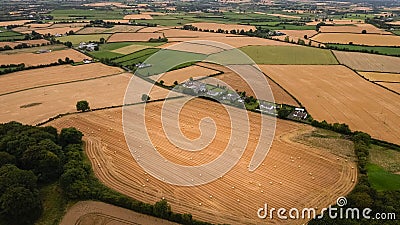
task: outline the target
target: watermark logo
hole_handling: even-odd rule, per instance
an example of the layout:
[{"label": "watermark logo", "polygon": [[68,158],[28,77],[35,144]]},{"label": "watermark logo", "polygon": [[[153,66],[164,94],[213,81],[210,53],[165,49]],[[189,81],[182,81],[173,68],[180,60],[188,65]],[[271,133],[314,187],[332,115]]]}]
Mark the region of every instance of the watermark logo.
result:
[{"label": "watermark logo", "polygon": [[367,219],[390,220],[396,220],[396,213],[373,213],[371,208],[365,208],[361,209],[348,207],[349,208],[344,208],[347,204],[347,199],[344,197],[339,197],[336,201],[337,207],[330,206],[322,209],[318,212],[317,208],[301,208],[303,209],[293,208],[288,209],[284,208],[270,208],[266,202],[263,207],[262,207],[257,210],[257,214],[258,218],[263,219],[278,219],[282,220],[293,219],[293,220],[300,219],[322,219],[325,215],[331,219]]},{"label": "watermark logo", "polygon": [[[237,74],[250,89],[255,99],[262,99],[274,104],[274,98],[266,77],[252,60],[246,54],[231,46],[222,43],[210,41],[190,41],[176,44],[157,52],[144,61],[136,63],[136,71],[127,88],[124,100],[123,115],[123,127],[126,140],[132,155],[138,164],[150,175],[166,183],[183,186],[194,186],[209,183],[223,176],[233,168],[241,158],[248,145],[251,126],[248,113],[245,109],[244,94],[240,94],[231,86],[219,79],[219,76],[209,77],[192,77],[186,80],[181,80],[173,85],[163,83],[167,80],[167,72],[195,62],[204,62],[222,66]],[[221,130],[217,125],[218,114],[201,118],[191,115],[193,119],[199,121],[198,127],[185,128],[200,130],[200,137],[193,140],[185,136],[180,123],[180,113],[188,103],[199,97],[206,98],[210,100],[219,102],[228,115],[224,127],[229,126],[229,131]],[[230,134],[226,140],[228,144],[219,156],[204,164],[191,166],[183,163],[174,162],[171,158],[165,157],[159,152],[167,143],[179,151],[199,152],[211,145],[219,132],[224,132]],[[259,130],[251,135],[256,134],[256,146],[252,157],[248,165],[248,170],[253,171],[261,165],[268,153],[271,146],[275,131],[276,117],[260,116]],[[156,100],[155,95],[161,89],[155,85],[168,85],[170,89],[164,100],[158,103],[161,107],[159,115],[154,115],[150,108],[155,105],[147,100]],[[155,120],[159,121],[157,129],[151,129],[151,125]],[[196,53],[189,51],[195,49]],[[160,142],[162,138],[167,139]]]}]

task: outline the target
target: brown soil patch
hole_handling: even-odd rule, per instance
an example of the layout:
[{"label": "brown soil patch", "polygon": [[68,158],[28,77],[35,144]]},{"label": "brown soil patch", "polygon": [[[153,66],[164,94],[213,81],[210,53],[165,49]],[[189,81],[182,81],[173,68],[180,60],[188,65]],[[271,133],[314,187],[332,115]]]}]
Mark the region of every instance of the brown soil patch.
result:
[{"label": "brown soil patch", "polygon": [[342,33],[319,33],[319,34],[311,38],[315,41],[325,43],[348,44],[351,42],[354,44],[362,45],[377,46],[400,46],[400,36],[391,35],[369,34],[362,34]]}]

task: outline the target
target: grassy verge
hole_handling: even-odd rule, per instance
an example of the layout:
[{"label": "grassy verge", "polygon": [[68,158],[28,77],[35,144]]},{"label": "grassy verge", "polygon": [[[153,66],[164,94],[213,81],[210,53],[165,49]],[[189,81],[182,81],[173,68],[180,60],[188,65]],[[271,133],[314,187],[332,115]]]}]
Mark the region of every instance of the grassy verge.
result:
[{"label": "grassy verge", "polygon": [[40,190],[40,194],[44,200],[43,203],[44,210],[41,216],[35,224],[36,225],[56,225],[60,223],[62,218],[67,210],[68,206],[72,205],[76,202],[69,202],[66,197],[62,193],[62,191],[57,181],[53,183],[43,186]]},{"label": "grassy verge", "polygon": [[379,191],[396,190],[400,190],[400,175],[396,174],[393,174],[388,172],[381,167],[371,163],[370,162],[367,166],[368,175],[369,183],[370,181],[372,187]]}]

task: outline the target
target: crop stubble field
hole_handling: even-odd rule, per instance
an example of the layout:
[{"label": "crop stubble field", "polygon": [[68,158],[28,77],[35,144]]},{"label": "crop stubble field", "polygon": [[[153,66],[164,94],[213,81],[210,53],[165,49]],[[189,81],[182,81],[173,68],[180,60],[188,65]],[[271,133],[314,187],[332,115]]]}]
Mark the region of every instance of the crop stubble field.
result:
[{"label": "crop stubble field", "polygon": [[[223,177],[213,182],[198,187],[187,187],[175,186],[164,183],[146,174],[133,159],[127,147],[122,130],[121,118],[121,109],[113,109],[70,116],[54,121],[50,125],[60,128],[74,126],[81,130],[85,135],[86,149],[96,174],[102,182],[118,191],[145,202],[154,203],[164,197],[169,201],[174,211],[193,214],[194,218],[217,223],[227,223],[236,224],[240,223],[253,224],[259,223],[256,214],[257,209],[267,203],[272,207],[300,207],[306,204],[321,208],[333,203],[337,197],[347,194],[353,187],[357,174],[354,163],[337,157],[329,152],[290,141],[292,136],[308,132],[314,128],[307,126],[285,121],[278,121],[276,134],[272,148],[268,156],[264,161],[262,166],[252,173],[247,171],[247,166],[255,148],[256,138],[260,129],[259,120],[259,114],[249,113],[251,128],[248,146],[238,164]],[[190,152],[179,150],[169,143],[164,135],[160,130],[160,111],[163,103],[152,103],[146,105],[146,124],[150,137],[162,155],[173,162],[184,165],[196,165],[205,163],[217,157],[227,144],[227,138],[230,133],[230,120],[222,106],[205,100],[196,99],[188,102],[181,111],[179,122],[183,129],[184,134],[189,138],[195,138],[200,135],[199,130],[189,128],[197,125],[200,119],[206,117],[214,118],[218,131],[216,137],[211,144],[200,152]],[[294,221],[279,221],[287,224]],[[141,140],[138,145],[143,144]]]},{"label": "crop stubble field", "polygon": [[263,71],[276,81],[297,98],[310,112],[314,119],[321,120],[325,120],[331,123],[338,122],[348,124],[352,130],[360,130],[369,133],[372,137],[398,144],[400,143],[400,129],[397,125],[400,121],[400,96],[365,80],[351,70],[343,66],[297,65],[283,65],[277,66],[270,65],[266,66],[260,66]]},{"label": "crop stubble field", "polygon": [[332,51],[340,63],[350,67],[355,70],[364,71],[378,72],[399,73],[400,71],[400,58],[398,57],[385,56],[381,55],[362,53],[354,52]]}]

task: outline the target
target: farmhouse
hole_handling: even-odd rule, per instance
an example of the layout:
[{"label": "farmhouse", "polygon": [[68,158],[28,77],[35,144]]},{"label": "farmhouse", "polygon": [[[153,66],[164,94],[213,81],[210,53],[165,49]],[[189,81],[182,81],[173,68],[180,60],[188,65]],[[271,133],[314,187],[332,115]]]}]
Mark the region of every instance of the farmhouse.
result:
[{"label": "farmhouse", "polygon": [[295,108],[295,111],[293,113],[293,117],[297,119],[302,119],[302,120],[306,119],[308,115],[304,108]]},{"label": "farmhouse", "polygon": [[94,51],[95,49],[98,45],[98,44],[93,43],[89,43],[81,42],[79,45],[79,49],[86,49],[88,51]]},{"label": "farmhouse", "polygon": [[136,67],[140,69],[149,67],[153,66],[151,64],[143,63],[142,63],[135,64]]},{"label": "farmhouse", "polygon": [[188,88],[193,90],[196,94],[201,92],[205,92],[207,91],[206,86],[207,85],[203,83],[198,81],[189,80],[187,81],[183,84],[183,87]]}]

